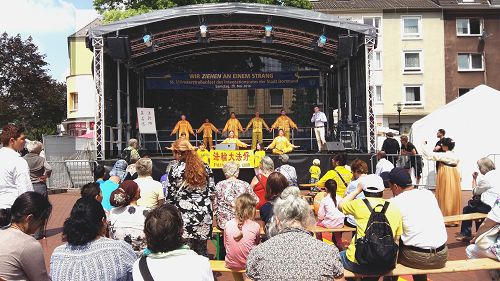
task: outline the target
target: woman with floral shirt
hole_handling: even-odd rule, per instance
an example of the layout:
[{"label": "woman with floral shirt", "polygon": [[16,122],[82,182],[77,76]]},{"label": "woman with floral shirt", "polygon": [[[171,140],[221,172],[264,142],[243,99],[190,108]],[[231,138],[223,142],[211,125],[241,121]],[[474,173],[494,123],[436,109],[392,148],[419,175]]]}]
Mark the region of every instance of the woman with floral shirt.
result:
[{"label": "woman with floral shirt", "polygon": [[168,177],[167,192],[166,202],[171,204],[177,207],[181,213],[184,223],[184,231],[183,235],[191,249],[200,255],[207,256],[207,240],[211,237],[212,229],[212,216],[211,197],[213,194],[215,185],[213,175],[211,170],[197,155],[193,148],[187,140],[179,139],[173,143],[172,148],[174,155],[178,157],[179,161],[174,164]]},{"label": "woman with floral shirt", "polygon": [[218,182],[215,188],[214,213],[216,217],[218,227],[224,231],[226,222],[234,218],[235,216],[234,209],[236,198],[243,193],[248,193],[254,197],[258,203],[258,199],[253,190],[247,182],[238,179],[239,171],[239,167],[237,163],[233,162],[228,162],[223,165],[223,170],[226,180]]}]

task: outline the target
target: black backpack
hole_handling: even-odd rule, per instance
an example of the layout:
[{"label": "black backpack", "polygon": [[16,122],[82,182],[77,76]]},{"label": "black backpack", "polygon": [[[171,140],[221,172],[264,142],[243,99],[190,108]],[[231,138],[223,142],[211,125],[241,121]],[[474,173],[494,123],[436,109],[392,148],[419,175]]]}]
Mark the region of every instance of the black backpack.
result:
[{"label": "black backpack", "polygon": [[365,236],[355,240],[355,257],[360,265],[368,265],[379,268],[383,270],[387,269],[388,270],[394,269],[397,261],[398,245],[395,243],[392,230],[385,214],[390,202],[385,202],[385,205],[379,204],[374,208],[382,207],[381,211],[377,212],[371,206],[367,199],[363,199],[371,213],[365,232]]}]

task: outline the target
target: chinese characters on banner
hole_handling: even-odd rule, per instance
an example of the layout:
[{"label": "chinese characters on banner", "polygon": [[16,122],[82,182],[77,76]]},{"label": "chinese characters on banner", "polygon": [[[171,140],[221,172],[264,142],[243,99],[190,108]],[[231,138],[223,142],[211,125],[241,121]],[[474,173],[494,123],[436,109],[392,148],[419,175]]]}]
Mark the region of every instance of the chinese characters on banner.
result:
[{"label": "chinese characters on banner", "polygon": [[154,108],[137,108],[137,112],[139,129],[139,133],[142,134],[155,134],[157,133],[156,128],[155,117]]},{"label": "chinese characters on banner", "polygon": [[251,168],[258,167],[260,163],[261,156],[254,155],[254,150],[210,150],[210,168],[215,169],[221,169],[226,162],[234,162],[238,163],[240,168]]}]

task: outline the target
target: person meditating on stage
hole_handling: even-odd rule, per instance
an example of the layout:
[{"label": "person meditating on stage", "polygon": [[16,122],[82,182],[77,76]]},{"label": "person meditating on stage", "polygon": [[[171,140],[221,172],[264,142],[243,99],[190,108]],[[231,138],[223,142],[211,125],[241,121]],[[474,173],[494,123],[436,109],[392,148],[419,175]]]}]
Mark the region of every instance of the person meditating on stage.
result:
[{"label": "person meditating on stage", "polygon": [[273,124],[271,128],[274,129],[284,130],[284,135],[289,141],[290,139],[290,129],[297,129],[297,125],[295,124],[291,118],[286,115],[286,112],[283,108],[281,111],[281,116],[279,116]]},{"label": "person meditating on stage", "polygon": [[210,122],[208,118],[206,118],[205,121],[197,131],[197,133],[199,133],[203,132],[203,142],[206,148],[209,149],[213,149],[212,131],[216,133],[220,133],[220,131]]},{"label": "person meditating on stage", "polygon": [[228,138],[227,138],[221,143],[224,144],[231,144],[235,143],[238,148],[247,148],[248,146],[249,145],[240,141],[239,140],[239,139],[235,137],[235,133],[233,131],[229,131]]},{"label": "person meditating on stage", "polygon": [[189,134],[191,134],[194,136],[195,134],[190,123],[186,119],[186,117],[183,113],[181,116],[181,120],[177,122],[173,130],[170,135],[173,135],[179,132],[179,136],[183,134],[181,133],[185,133],[186,135],[186,139],[189,140]]},{"label": "person meditating on stage", "polygon": [[255,150],[256,148],[257,143],[261,143],[263,140],[263,132],[262,130],[264,126],[270,133],[270,129],[264,120],[264,119],[260,118],[260,114],[259,112],[255,112],[255,117],[250,120],[244,131],[247,131],[251,126],[253,127],[252,132],[252,150]]},{"label": "person meditating on stage", "polygon": [[290,143],[290,141],[284,136],[284,132],[281,128],[279,131],[279,135],[275,138],[271,144],[265,148],[265,150],[272,149],[273,154],[283,154],[291,152],[294,148],[298,148],[300,146],[296,146]]},{"label": "person meditating on stage", "polygon": [[222,132],[223,133],[227,131],[229,132],[232,131],[234,132],[234,136],[237,140],[239,132],[243,132],[243,130],[242,126],[240,122],[236,117],[235,113],[231,111],[230,115],[230,119],[228,119]]}]

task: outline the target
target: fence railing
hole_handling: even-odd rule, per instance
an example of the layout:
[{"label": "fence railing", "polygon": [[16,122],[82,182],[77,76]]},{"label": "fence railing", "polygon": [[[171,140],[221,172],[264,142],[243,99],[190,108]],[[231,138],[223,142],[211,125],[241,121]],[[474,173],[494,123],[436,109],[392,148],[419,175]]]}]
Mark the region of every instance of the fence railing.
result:
[{"label": "fence railing", "polygon": [[52,169],[52,173],[50,178],[48,180],[48,188],[80,188],[86,183],[94,181],[94,174],[93,172],[98,162],[86,160],[48,160],[47,162],[51,165]]}]

